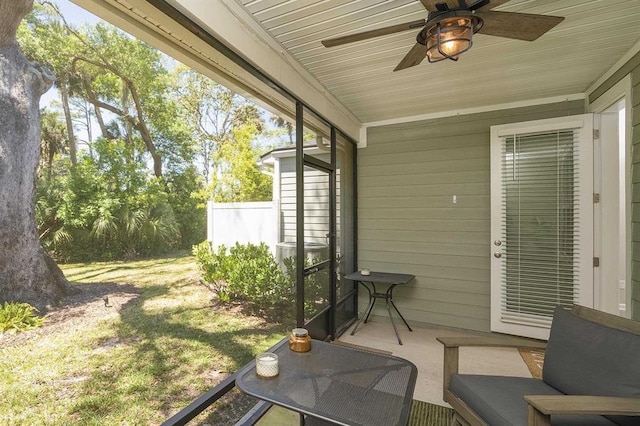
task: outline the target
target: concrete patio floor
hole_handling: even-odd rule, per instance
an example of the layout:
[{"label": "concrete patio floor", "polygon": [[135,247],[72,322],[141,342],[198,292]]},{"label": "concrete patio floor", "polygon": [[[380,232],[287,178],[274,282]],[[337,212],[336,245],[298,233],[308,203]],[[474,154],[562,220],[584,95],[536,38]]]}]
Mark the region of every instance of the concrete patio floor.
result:
[{"label": "concrete patio floor", "polygon": [[[443,347],[435,338],[441,336],[458,336],[479,335],[483,334],[410,323],[414,331],[409,331],[400,320],[396,323],[403,345],[399,345],[392,326],[388,319],[383,317],[372,316],[367,324],[361,324],[355,335],[350,336],[351,328],[337,340],[342,342],[388,352],[396,356],[404,358],[414,363],[418,369],[418,376],[414,395],[415,399],[439,405],[448,406],[442,399]],[[465,373],[507,375],[526,377],[531,377],[529,370],[516,349],[494,348],[460,348],[460,372]],[[275,407],[257,424],[264,426],[299,425],[299,416],[295,413]]]},{"label": "concrete patio floor", "polygon": [[[418,369],[418,377],[414,394],[415,399],[439,405],[449,406],[442,400],[443,364],[443,346],[435,340],[438,336],[449,336],[488,335],[488,333],[466,332],[462,330],[456,330],[431,326],[411,324],[413,331],[408,330],[399,319],[396,323],[403,345],[399,345],[392,326],[388,319],[376,316],[371,318],[367,324],[361,324],[355,335],[350,336],[351,328],[337,340],[344,342],[390,352],[392,355],[404,358],[414,363]],[[529,370],[519,353],[517,349],[499,348],[460,348],[460,373],[505,375],[531,377]]]}]

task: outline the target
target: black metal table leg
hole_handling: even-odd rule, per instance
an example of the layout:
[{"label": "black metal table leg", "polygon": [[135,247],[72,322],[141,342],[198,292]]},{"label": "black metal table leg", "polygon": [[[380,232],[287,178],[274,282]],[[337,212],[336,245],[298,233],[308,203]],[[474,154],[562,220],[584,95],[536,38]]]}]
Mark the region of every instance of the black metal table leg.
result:
[{"label": "black metal table leg", "polygon": [[393,307],[397,313],[409,330],[409,331],[413,331],[409,325],[396,306],[393,301],[392,291],[395,286],[396,285],[392,285],[387,291],[387,300]]},{"label": "black metal table leg", "polygon": [[376,298],[374,297],[375,293],[375,286],[373,291],[367,287],[364,283],[360,282],[367,290],[369,294],[369,302],[365,310],[360,317],[350,335],[354,335],[362,321],[367,322],[369,315],[372,310],[375,303]]},{"label": "black metal table leg", "polygon": [[377,293],[375,285],[373,282],[368,282],[371,286],[371,291],[368,287],[364,282],[361,282],[362,285],[369,290],[370,303],[372,301],[368,307],[368,309],[366,317],[364,321],[365,325],[366,324],[368,320],[374,306],[379,293]]},{"label": "black metal table leg", "polygon": [[397,338],[399,345],[403,345],[396,326],[393,320],[393,319],[389,302],[393,303],[392,302],[390,298],[389,299],[390,291],[394,286],[393,284],[387,291],[385,295],[386,306],[390,320]]}]

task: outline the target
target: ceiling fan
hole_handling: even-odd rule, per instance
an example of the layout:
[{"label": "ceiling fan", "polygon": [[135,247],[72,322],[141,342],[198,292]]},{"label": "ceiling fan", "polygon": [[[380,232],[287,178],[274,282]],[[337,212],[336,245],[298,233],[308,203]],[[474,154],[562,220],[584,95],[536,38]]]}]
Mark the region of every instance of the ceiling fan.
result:
[{"label": "ceiling fan", "polygon": [[394,72],[420,64],[426,56],[429,62],[436,62],[447,59],[458,60],[460,54],[472,48],[472,35],[477,32],[484,34],[528,41],[535,40],[563,21],[565,17],[512,12],[493,11],[492,9],[505,3],[510,0],[477,0],[469,2],[465,0],[419,0],[428,12],[427,20],[419,20],[325,40],[321,43],[327,48],[404,31],[421,28],[416,38],[416,43],[394,69]]}]

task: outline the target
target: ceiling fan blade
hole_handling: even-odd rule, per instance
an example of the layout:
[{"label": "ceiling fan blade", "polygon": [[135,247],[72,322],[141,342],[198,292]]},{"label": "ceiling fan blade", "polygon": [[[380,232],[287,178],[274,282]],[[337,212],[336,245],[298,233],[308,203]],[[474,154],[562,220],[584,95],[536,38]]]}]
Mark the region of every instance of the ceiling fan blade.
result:
[{"label": "ceiling fan blade", "polygon": [[363,32],[324,40],[321,43],[326,47],[332,47],[345,44],[377,37],[418,28],[422,28],[425,24],[425,20],[422,19],[401,24],[394,25],[386,27]]},{"label": "ceiling fan blade", "polygon": [[530,41],[535,40],[553,28],[565,19],[563,17],[512,12],[486,11],[487,12],[480,11],[476,14],[484,20],[484,24],[479,32],[483,34],[509,38]]},{"label": "ceiling fan blade", "polygon": [[426,56],[426,46],[419,43],[416,43],[405,56],[396,67],[393,71],[397,71],[411,67],[419,64],[423,61]]},{"label": "ceiling fan blade", "polygon": [[[459,8],[459,0],[447,0],[449,1],[441,0],[420,0],[425,9],[429,11],[437,11],[436,4],[439,3],[446,3],[450,9],[454,9]],[[490,3],[484,6],[479,8],[478,10],[489,10],[499,6],[511,0],[490,0]],[[467,5],[473,4],[476,0],[467,0]]]}]

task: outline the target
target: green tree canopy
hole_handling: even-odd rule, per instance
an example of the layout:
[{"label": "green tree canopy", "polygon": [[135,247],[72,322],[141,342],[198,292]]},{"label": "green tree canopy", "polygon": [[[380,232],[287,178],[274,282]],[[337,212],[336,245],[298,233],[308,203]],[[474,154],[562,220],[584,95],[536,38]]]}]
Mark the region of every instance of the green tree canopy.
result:
[{"label": "green tree canopy", "polygon": [[205,181],[206,187],[200,197],[220,202],[261,201],[270,200],[272,196],[272,178],[260,172],[257,165],[258,153],[251,144],[263,129],[265,124],[260,111],[256,105],[193,70],[183,66],[176,68],[175,75],[176,82],[175,91],[176,99],[181,108],[181,116],[196,143],[197,160]]},{"label": "green tree canopy", "polygon": [[18,39],[29,59],[48,64],[55,72],[60,111],[53,105],[42,114],[41,158],[37,191],[37,221],[39,234],[44,245],[60,259],[71,260],[109,259],[153,254],[178,247],[187,248],[205,238],[205,201],[255,201],[271,199],[272,178],[259,170],[257,142],[264,133],[268,115],[254,104],[107,23],[77,26],[70,24],[52,1],[36,0],[35,8],[18,29]]}]

